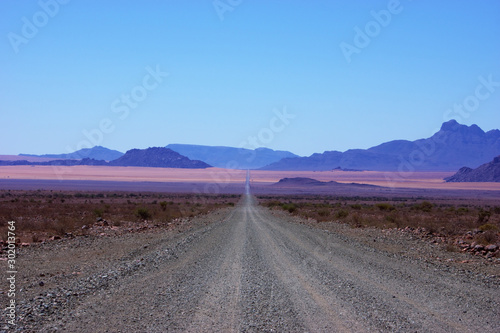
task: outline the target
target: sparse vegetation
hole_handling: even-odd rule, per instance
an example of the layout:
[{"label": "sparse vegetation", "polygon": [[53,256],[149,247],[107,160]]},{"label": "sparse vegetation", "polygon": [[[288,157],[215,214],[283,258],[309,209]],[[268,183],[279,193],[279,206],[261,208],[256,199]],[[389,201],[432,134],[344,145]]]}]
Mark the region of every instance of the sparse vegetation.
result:
[{"label": "sparse vegetation", "polygon": [[492,231],[497,231],[499,230],[497,226],[496,225],[488,224],[489,223],[482,225],[479,227],[479,230],[484,232],[485,231],[494,230]]},{"label": "sparse vegetation", "polygon": [[95,210],[93,211],[96,217],[102,217],[104,213],[105,212],[101,209],[99,208],[95,208],[97,209],[93,209]]},{"label": "sparse vegetation", "polygon": [[500,229],[500,210],[496,206],[490,207],[485,203],[477,202],[473,204],[469,202],[457,204],[458,200],[447,200],[443,199],[438,202],[433,202],[419,198],[397,198],[391,199],[374,197],[360,198],[317,196],[259,196],[261,204],[274,209],[282,209],[292,214],[322,222],[326,221],[347,223],[354,227],[401,228],[409,227],[415,229],[419,228],[431,235],[451,236],[456,235],[462,235],[468,232],[480,233],[474,237],[481,243],[495,242]]},{"label": "sparse vegetation", "polygon": [[215,209],[234,205],[241,197],[237,195],[227,195],[221,196],[211,195],[148,193],[110,193],[76,192],[34,191],[0,191],[0,233],[6,235],[7,222],[12,220],[16,221],[16,229],[23,242],[38,242],[53,236],[63,236],[69,233],[76,235],[85,234],[90,226],[101,223],[104,218],[108,225],[118,227],[126,223],[142,223],[145,219],[154,225],[161,226],[168,225],[172,220],[205,214]]},{"label": "sparse vegetation", "polygon": [[430,202],[428,201],[424,201],[422,202],[414,205],[413,208],[417,210],[420,210],[424,212],[431,212],[434,205]]},{"label": "sparse vegetation", "polygon": [[342,219],[348,216],[349,214],[350,213],[346,210],[342,209],[336,212],[335,217],[339,219]]},{"label": "sparse vegetation", "polygon": [[384,211],[392,211],[396,209],[394,206],[388,203],[379,203],[375,205],[379,210]]},{"label": "sparse vegetation", "polygon": [[283,209],[288,211],[288,212],[292,213],[296,211],[297,207],[295,204],[291,203],[285,203],[287,204],[283,204],[282,207]]},{"label": "sparse vegetation", "polygon": [[480,224],[487,222],[491,216],[491,211],[483,210],[485,209],[480,209],[478,213],[478,218],[477,222]]},{"label": "sparse vegetation", "polygon": [[135,215],[139,218],[143,220],[147,220],[151,218],[152,216],[152,215],[147,208],[143,207],[139,207],[141,208],[137,208]]}]

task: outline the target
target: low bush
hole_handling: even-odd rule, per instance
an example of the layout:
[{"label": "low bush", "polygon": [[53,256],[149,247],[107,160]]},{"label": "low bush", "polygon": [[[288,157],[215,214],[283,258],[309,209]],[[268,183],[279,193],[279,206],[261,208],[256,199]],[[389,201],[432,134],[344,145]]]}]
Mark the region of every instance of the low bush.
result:
[{"label": "low bush", "polygon": [[152,215],[147,208],[141,207],[136,209],[135,215],[141,219],[146,220],[151,218],[152,216]]},{"label": "low bush", "polygon": [[335,217],[341,219],[346,218],[349,214],[349,212],[345,210],[341,209],[342,210],[338,210],[335,214]]},{"label": "low bush", "polygon": [[431,202],[427,201],[424,201],[420,203],[413,206],[414,209],[419,210],[425,212],[431,212],[434,206]]},{"label": "low bush", "polygon": [[295,212],[297,210],[297,206],[295,204],[291,203],[285,203],[287,204],[282,204],[282,209],[285,210],[286,210],[291,213]]},{"label": "low bush", "polygon": [[384,211],[392,211],[397,209],[392,205],[388,203],[377,203],[375,206],[379,208],[379,210]]},{"label": "low bush", "polygon": [[494,225],[490,224],[486,223],[488,224],[484,224],[479,227],[479,230],[485,232],[483,231],[494,230],[498,230],[498,227]]}]

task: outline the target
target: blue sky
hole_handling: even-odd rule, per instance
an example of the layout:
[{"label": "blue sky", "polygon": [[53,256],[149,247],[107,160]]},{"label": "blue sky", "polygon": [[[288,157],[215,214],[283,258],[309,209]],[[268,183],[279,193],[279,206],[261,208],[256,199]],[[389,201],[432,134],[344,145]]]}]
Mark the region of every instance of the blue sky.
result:
[{"label": "blue sky", "polygon": [[122,151],[178,143],[253,147],[257,145],[307,155],[317,152],[369,147],[394,139],[415,139],[431,136],[444,121],[454,117],[462,124],[476,124],[485,130],[500,128],[500,4],[497,0],[471,1],[273,1],[261,0],[119,1],[62,1],[52,0],[30,1],[3,0],[0,4],[0,154],[38,153],[62,153],[95,144]]}]

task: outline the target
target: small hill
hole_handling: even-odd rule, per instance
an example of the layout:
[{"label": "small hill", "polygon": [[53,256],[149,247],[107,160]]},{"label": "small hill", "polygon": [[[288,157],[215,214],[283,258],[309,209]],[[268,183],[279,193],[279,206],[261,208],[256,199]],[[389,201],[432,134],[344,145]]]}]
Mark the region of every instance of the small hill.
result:
[{"label": "small hill", "polygon": [[235,169],[257,169],[285,158],[299,157],[289,151],[278,151],[266,148],[258,148],[254,150],[251,149],[219,146],[191,145],[185,144],[170,144],[165,147],[184,155],[190,159],[201,160],[215,167]]},{"label": "small hill", "polygon": [[123,156],[123,153],[118,151],[109,149],[101,146],[96,146],[92,148],[87,148],[81,149],[72,153],[62,154],[46,154],[42,155],[24,154],[19,154],[19,156],[26,157],[38,157],[56,159],[69,159],[82,160],[86,158],[90,159],[99,160],[111,161]]},{"label": "small hill", "polygon": [[161,147],[151,147],[153,148],[141,149],[133,149],[128,151],[121,157],[108,163],[111,166],[126,166],[149,167],[178,168],[205,168],[212,167],[208,164],[198,160],[192,160],[170,149]]},{"label": "small hill", "polygon": [[467,167],[462,167],[457,173],[450,177],[445,178],[446,182],[500,182],[500,156],[497,156],[490,162],[482,165],[475,169]]},{"label": "small hill", "polygon": [[295,177],[291,178],[281,178],[278,182],[270,185],[276,187],[284,187],[307,188],[313,188],[320,187],[327,188],[336,189],[361,188],[382,188],[382,187],[374,185],[355,183],[340,183],[335,181],[331,181],[325,182],[310,178],[304,177]]},{"label": "small hill", "polygon": [[322,182],[318,180],[310,178],[304,177],[296,177],[292,178],[285,178],[281,179],[276,183],[273,185],[284,186],[323,186],[327,184],[332,183],[330,182]]}]

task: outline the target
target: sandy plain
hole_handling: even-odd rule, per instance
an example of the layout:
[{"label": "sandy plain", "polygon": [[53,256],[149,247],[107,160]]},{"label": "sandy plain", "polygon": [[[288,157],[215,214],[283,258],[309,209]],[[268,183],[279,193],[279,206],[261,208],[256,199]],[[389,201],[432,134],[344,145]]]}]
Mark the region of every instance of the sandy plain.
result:
[{"label": "sandy plain", "polygon": [[101,181],[140,182],[216,182],[244,183],[246,175],[246,170],[234,170],[213,168],[203,169],[154,168],[142,167],[120,167],[98,166],[0,166],[0,180],[5,179],[26,179],[49,180],[78,180]]},{"label": "sandy plain", "polygon": [[[36,180],[79,181],[165,183],[197,183],[231,185],[238,185],[244,183],[247,171],[216,168],[196,169],[125,167],[91,166],[0,166],[0,184],[6,180]],[[397,172],[363,171],[271,171],[253,170],[250,172],[252,185],[266,186],[278,182],[281,178],[306,177],[325,182],[334,181],[347,184],[351,183],[366,184],[394,188],[449,190],[461,190],[500,191],[500,183],[447,183],[442,179],[449,176],[454,172]]]}]

